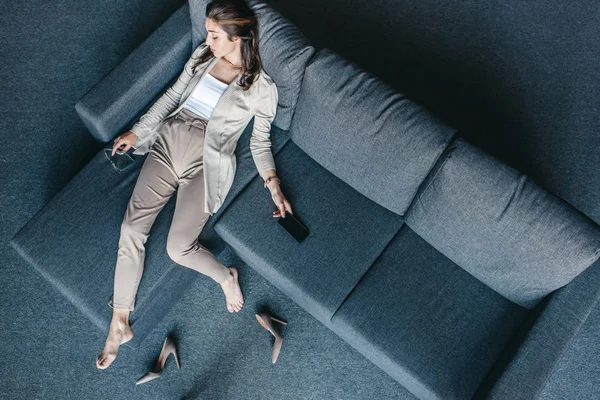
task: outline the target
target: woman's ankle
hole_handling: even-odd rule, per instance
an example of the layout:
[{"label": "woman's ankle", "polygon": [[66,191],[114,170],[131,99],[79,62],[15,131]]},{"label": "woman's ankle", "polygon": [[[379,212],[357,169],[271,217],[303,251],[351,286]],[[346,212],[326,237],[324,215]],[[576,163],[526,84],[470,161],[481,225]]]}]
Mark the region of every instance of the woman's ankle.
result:
[{"label": "woman's ankle", "polygon": [[129,318],[130,310],[126,309],[114,309],[111,324],[112,322],[123,323],[128,326],[129,324]]},{"label": "woman's ankle", "polygon": [[222,281],[218,283],[222,286],[226,284],[231,281],[233,281],[234,277],[233,273],[230,268],[231,267],[227,267],[228,272],[225,279]]}]

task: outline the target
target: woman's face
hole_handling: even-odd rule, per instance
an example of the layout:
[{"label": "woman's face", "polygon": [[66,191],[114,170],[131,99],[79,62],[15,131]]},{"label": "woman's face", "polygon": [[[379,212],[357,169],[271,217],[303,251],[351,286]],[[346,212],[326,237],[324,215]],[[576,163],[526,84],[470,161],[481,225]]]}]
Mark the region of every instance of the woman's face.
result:
[{"label": "woman's face", "polygon": [[238,50],[240,38],[236,37],[231,41],[227,38],[227,33],[221,29],[217,23],[212,18],[207,18],[205,24],[207,31],[207,37],[205,42],[209,46],[215,57],[222,57]]}]

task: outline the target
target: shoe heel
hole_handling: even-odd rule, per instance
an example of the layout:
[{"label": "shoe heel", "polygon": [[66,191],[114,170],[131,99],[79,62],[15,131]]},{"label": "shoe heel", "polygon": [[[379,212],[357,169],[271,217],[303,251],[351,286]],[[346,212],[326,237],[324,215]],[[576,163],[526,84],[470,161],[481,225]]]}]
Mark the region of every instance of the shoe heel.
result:
[{"label": "shoe heel", "polygon": [[283,325],[287,325],[288,323],[284,321],[271,316],[271,319]]},{"label": "shoe heel", "polygon": [[165,339],[164,343],[156,363],[155,367],[136,382],[136,385],[142,384],[150,381],[156,379],[161,376],[164,370],[166,362],[170,354],[172,353],[175,359],[178,368],[180,368],[176,347],[172,339],[168,335]]},{"label": "shoe heel", "polygon": [[170,354],[173,354],[177,367],[178,368],[180,368],[179,359],[178,360],[177,350],[175,344],[171,338],[167,337],[165,341],[165,351],[166,353],[163,360],[163,367]]},{"label": "shoe heel", "polygon": [[180,368],[180,366],[178,356],[176,350],[172,350],[174,351],[172,352],[178,369]]},{"label": "shoe heel", "polygon": [[274,365],[279,357],[280,352],[283,342],[283,337],[274,327],[272,322],[275,321],[284,325],[287,325],[287,322],[271,316],[266,313],[260,313],[255,315],[259,323],[266,329],[275,337],[275,341],[273,345],[272,350],[271,360]]}]

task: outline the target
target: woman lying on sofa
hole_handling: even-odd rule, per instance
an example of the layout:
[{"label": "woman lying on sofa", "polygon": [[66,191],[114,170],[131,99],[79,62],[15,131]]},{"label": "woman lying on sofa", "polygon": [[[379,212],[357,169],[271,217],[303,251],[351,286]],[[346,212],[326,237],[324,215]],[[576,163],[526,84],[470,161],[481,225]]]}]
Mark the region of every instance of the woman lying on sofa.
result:
[{"label": "woman lying on sofa", "polygon": [[135,298],[143,271],[146,241],[155,217],[177,189],[176,206],[167,240],[167,252],[175,262],[209,276],[219,284],[224,292],[228,312],[239,312],[244,304],[236,268],[227,268],[197,240],[209,217],[219,209],[233,182],[236,165],[234,152],[237,140],[254,116],[254,126],[250,146],[254,161],[277,208],[272,217],[285,217],[286,212],[292,213],[290,204],[281,191],[276,173],[269,136],[278,101],[277,87],[263,69],[258,50],[258,25],[256,16],[244,0],[215,0],[207,5],[206,18],[207,39],[193,52],[176,83],[161,96],[130,130],[115,139],[113,153],[118,149],[125,152],[133,146],[136,154],[149,153],[142,167],[122,223],[114,281],[114,294],[109,304],[114,310],[105,347],[95,361],[99,369],[106,369],[115,359],[120,345],[132,339],[134,334],[129,324],[129,313],[134,310]]}]

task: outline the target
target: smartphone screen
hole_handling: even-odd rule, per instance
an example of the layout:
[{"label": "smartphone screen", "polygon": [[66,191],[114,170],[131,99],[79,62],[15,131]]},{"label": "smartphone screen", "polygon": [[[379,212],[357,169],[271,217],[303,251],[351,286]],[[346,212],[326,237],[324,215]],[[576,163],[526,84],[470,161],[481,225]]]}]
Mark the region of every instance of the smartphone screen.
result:
[{"label": "smartphone screen", "polygon": [[299,242],[301,242],[308,236],[309,232],[307,228],[302,224],[298,221],[294,215],[288,212],[285,218],[280,217],[277,222],[293,237]]},{"label": "smartphone screen", "polygon": [[105,147],[104,150],[106,156],[115,169],[119,171],[123,171],[135,163],[139,156],[134,156],[132,148],[128,152],[124,152],[120,150],[116,150],[114,155],[112,155],[112,147]]}]

